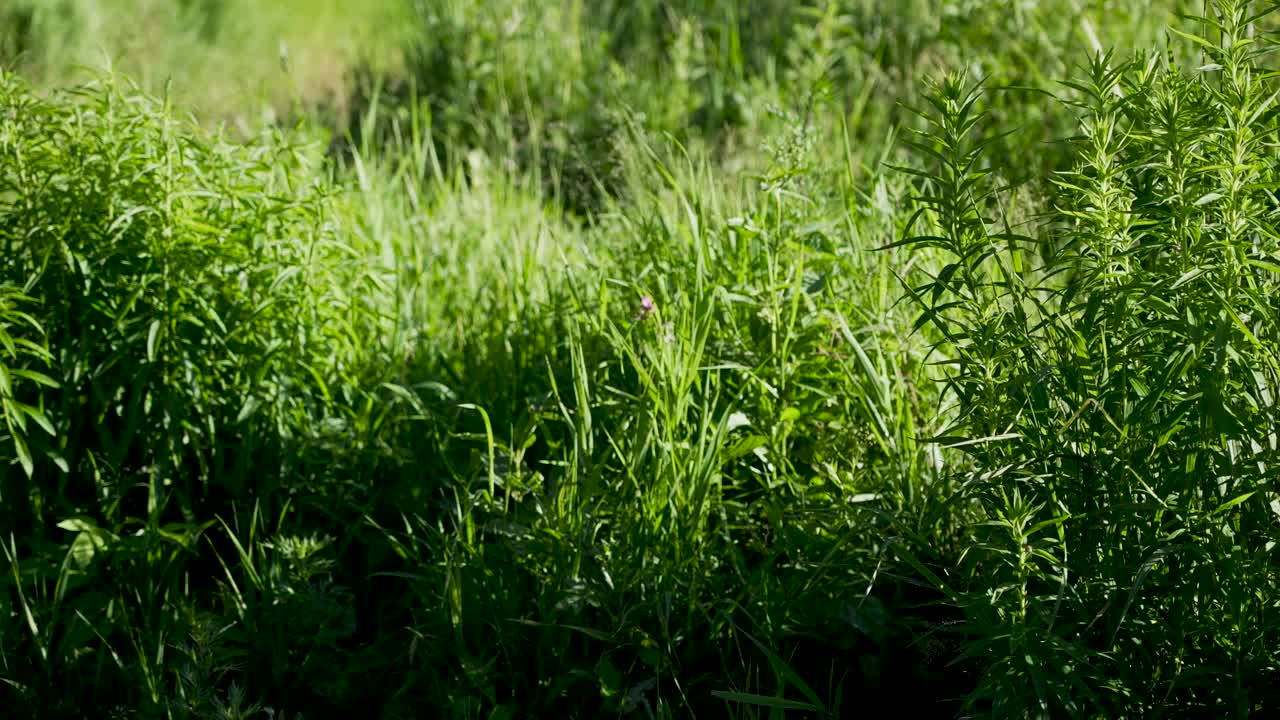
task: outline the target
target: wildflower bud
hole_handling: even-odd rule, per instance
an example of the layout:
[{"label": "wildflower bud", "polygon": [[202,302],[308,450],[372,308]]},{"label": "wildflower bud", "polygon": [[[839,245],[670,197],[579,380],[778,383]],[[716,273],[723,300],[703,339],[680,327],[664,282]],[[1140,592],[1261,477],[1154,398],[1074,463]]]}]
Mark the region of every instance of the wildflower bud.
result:
[{"label": "wildflower bud", "polygon": [[655,313],[655,305],[651,296],[645,294],[640,301],[640,309],[637,317],[641,320],[646,319]]}]

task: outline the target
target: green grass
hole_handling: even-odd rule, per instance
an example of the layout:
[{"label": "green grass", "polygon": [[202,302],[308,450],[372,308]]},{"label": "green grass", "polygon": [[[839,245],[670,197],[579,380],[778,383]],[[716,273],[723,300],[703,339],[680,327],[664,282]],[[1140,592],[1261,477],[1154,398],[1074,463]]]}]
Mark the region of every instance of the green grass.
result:
[{"label": "green grass", "polygon": [[0,700],[12,717],[114,716],[147,718],[318,717],[846,717],[888,707],[906,716],[1055,717],[1267,716],[1276,709],[1276,384],[1280,381],[1273,18],[1244,0],[1143,5],[1120,2],[582,2],[405,0],[372,5],[105,2],[0,6],[0,185]]},{"label": "green grass", "polygon": [[168,88],[174,98],[210,122],[227,122],[242,132],[255,128],[262,119],[282,118],[342,103],[349,95],[359,67],[387,69],[399,62],[409,13],[401,0],[375,0],[352,14],[350,4],[341,0],[293,1],[262,3],[238,0],[11,0],[0,6],[0,65],[10,66],[47,86],[82,81],[87,73],[108,66],[130,77],[152,94],[161,94]]}]

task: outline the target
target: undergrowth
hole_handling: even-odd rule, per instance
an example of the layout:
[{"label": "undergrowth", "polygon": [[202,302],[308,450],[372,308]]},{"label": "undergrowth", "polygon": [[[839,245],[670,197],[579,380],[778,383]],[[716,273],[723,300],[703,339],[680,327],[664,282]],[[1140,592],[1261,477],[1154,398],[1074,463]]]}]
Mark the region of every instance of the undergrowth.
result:
[{"label": "undergrowth", "polygon": [[[110,73],[57,90],[59,42],[83,49],[99,2],[65,14],[21,3],[5,8],[0,50],[26,77],[0,75],[0,700],[12,717],[242,718],[355,714],[374,717],[845,717],[883,707],[918,716],[1062,717],[1265,716],[1276,709],[1276,424],[1278,255],[1272,16],[1244,0],[1149,7],[1109,2],[894,3],[411,1],[395,8],[408,41],[343,54],[333,67],[344,91],[324,102],[299,87],[263,96],[296,125],[254,124],[223,83],[203,97],[240,122],[231,137],[188,115],[175,57],[263,56],[283,26],[230,0],[180,4],[149,18],[172,31],[146,86],[170,75],[175,92],[158,98]],[[313,54],[291,55],[312,79],[342,11],[310,25]]]}]

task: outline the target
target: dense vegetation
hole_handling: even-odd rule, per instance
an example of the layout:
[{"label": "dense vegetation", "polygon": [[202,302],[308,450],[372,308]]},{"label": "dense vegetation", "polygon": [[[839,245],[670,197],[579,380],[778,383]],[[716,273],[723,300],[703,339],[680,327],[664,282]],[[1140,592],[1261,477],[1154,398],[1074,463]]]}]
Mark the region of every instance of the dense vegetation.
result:
[{"label": "dense vegetation", "polygon": [[905,717],[1252,717],[1280,712],[1280,486],[1280,158],[1275,16],[1249,0],[951,0],[491,0],[280,1],[0,0],[0,714],[7,718],[514,717],[848,717],[891,710]]}]

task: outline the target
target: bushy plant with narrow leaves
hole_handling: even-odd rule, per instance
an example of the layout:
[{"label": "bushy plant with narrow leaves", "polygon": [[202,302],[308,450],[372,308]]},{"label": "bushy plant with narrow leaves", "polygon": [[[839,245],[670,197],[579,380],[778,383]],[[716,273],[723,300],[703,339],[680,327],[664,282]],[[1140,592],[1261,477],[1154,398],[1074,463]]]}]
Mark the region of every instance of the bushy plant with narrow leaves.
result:
[{"label": "bushy plant with narrow leaves", "polygon": [[[145,678],[145,694],[157,703],[165,691],[163,633],[185,623],[179,595],[190,591],[175,579],[189,572],[199,553],[199,537],[231,502],[258,498],[277,511],[287,498],[348,492],[341,468],[358,466],[368,446],[366,377],[377,374],[376,345],[365,340],[380,324],[376,293],[354,294],[370,277],[340,241],[330,215],[332,187],[305,152],[276,136],[243,147],[199,132],[156,99],[121,89],[108,78],[46,99],[7,73],[0,82],[0,280],[24,293],[4,291],[0,346],[6,442],[0,450],[1,523],[11,572],[4,591],[16,593],[22,613],[5,619],[7,676],[27,693],[50,693],[72,667],[84,672],[122,672]],[[123,661],[120,650],[132,642],[140,646]],[[127,697],[134,686],[107,686]]]},{"label": "bushy plant with narrow leaves", "polygon": [[1203,56],[1193,68],[1179,65],[1171,56],[1141,53],[1129,61],[1099,53],[1062,94],[1079,118],[1071,169],[1057,177],[1053,205],[1027,229],[1008,222],[1009,189],[999,184],[1000,158],[986,158],[981,91],[953,76],[931,94],[933,131],[912,142],[925,165],[919,211],[931,229],[906,235],[903,244],[939,248],[951,258],[937,273],[908,287],[948,364],[947,389],[955,401],[955,420],[941,442],[964,451],[972,464],[954,502],[979,504],[985,515],[952,575],[933,578],[968,610],[974,641],[967,651],[988,661],[985,681],[970,702],[1000,716],[1162,715],[1190,711],[1246,716],[1275,709],[1279,700],[1267,679],[1276,671],[1275,567],[1277,412],[1280,268],[1275,227],[1274,76],[1264,65],[1275,39],[1260,30],[1252,2],[1210,2],[1187,38]]}]

